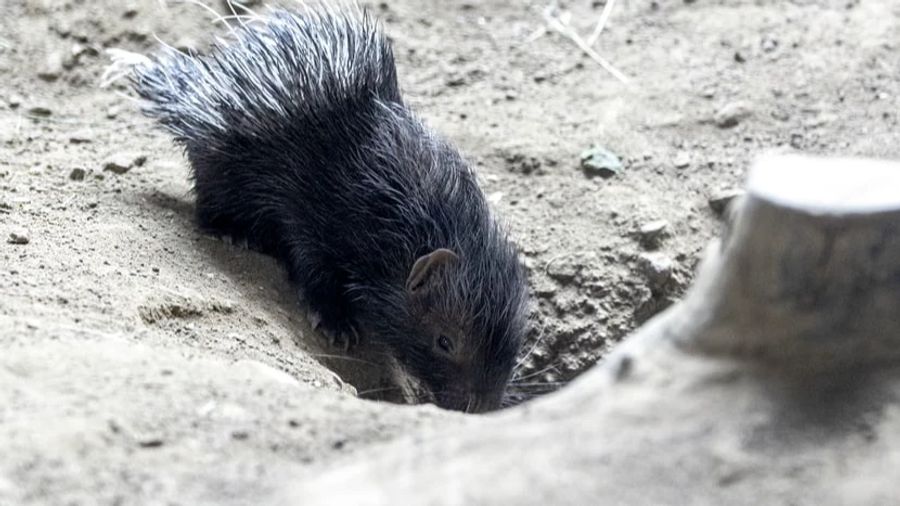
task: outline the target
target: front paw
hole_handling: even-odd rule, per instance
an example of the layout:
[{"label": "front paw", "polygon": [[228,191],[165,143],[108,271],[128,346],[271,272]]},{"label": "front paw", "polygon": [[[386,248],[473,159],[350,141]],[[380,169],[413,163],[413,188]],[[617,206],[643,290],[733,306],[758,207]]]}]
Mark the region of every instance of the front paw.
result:
[{"label": "front paw", "polygon": [[324,318],[320,313],[310,310],[308,314],[308,319],[313,329],[317,331],[327,339],[331,347],[348,351],[352,348],[360,344],[361,338],[356,326],[351,322],[344,319],[334,319]]}]

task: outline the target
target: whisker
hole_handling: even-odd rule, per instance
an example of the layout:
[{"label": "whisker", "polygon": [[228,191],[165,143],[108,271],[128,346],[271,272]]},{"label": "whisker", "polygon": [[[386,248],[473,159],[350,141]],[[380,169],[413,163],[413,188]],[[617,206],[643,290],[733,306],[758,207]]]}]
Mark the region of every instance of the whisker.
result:
[{"label": "whisker", "polygon": [[513,376],[511,382],[514,382],[518,380],[526,379],[531,378],[550,371],[559,372],[556,366],[558,364],[550,364],[550,365],[542,369],[528,374],[523,376]]},{"label": "whisker", "polygon": [[545,334],[545,327],[541,326],[540,333],[534,342],[529,350],[517,363],[513,370],[514,375],[519,369],[528,359],[534,351],[536,349],[537,345],[541,343]]},{"label": "whisker", "polygon": [[[400,390],[401,388],[397,386],[393,386],[395,387],[390,387],[378,388],[363,390],[357,392],[357,394],[361,396],[373,393],[385,392],[390,391]],[[421,399],[415,399],[418,401]]]},{"label": "whisker", "polygon": [[515,387],[544,387],[553,388],[563,386],[569,383],[566,381],[561,382],[549,382],[543,383],[539,382],[527,383],[510,383],[510,386]]},{"label": "whisker", "polygon": [[329,354],[308,354],[311,356],[317,358],[337,359],[342,360],[361,363],[378,367],[378,366],[382,365],[375,362],[365,360],[353,357],[349,357],[341,355]]}]

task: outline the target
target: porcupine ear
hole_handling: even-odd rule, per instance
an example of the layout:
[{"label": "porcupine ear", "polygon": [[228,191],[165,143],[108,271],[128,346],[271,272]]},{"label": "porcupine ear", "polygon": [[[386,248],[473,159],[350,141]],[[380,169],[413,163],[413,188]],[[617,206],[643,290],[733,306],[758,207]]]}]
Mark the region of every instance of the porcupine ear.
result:
[{"label": "porcupine ear", "polygon": [[455,265],[459,260],[458,254],[448,249],[439,248],[426,255],[419,257],[414,264],[411,269],[406,282],[407,291],[412,294],[420,292],[429,284],[429,280],[435,272],[443,266]]}]

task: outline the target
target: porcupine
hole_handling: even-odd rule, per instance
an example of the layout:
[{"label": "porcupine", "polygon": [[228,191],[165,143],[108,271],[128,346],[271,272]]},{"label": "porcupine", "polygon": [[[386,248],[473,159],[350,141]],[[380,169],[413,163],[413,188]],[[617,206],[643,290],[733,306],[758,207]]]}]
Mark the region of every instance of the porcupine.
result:
[{"label": "porcupine", "polygon": [[515,247],[493,215],[469,165],[450,143],[433,132],[406,106],[400,93],[392,49],[377,21],[367,11],[317,7],[301,11],[277,9],[234,28],[231,39],[217,41],[206,55],[188,55],[168,47],[131,70],[130,83],[145,103],[143,112],[163,125],[185,149],[192,171],[198,225],[213,234],[246,241],[250,247],[280,259],[322,332],[335,343],[356,344],[361,338],[384,347],[409,374],[423,385],[436,405],[475,413],[499,407],[526,330],[527,282]]}]

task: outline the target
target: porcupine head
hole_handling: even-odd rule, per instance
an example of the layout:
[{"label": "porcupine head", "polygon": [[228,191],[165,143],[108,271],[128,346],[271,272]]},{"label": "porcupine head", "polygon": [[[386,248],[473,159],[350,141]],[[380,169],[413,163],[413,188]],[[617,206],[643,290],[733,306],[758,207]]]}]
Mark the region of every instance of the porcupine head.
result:
[{"label": "porcupine head", "polygon": [[366,341],[385,346],[401,368],[425,388],[424,398],[444,407],[473,412],[499,407],[524,335],[525,281],[516,250],[493,217],[473,173],[455,149],[422,124],[401,100],[391,47],[374,20],[366,14],[313,9],[302,12],[275,10],[232,28],[231,41],[218,41],[205,56],[183,54],[170,48],[151,58],[138,57],[129,68],[132,86],[146,103],[142,111],[165,127],[185,149],[192,169],[198,223],[208,232],[242,238],[280,260],[314,311],[322,314],[325,329],[335,333],[358,332]]}]

